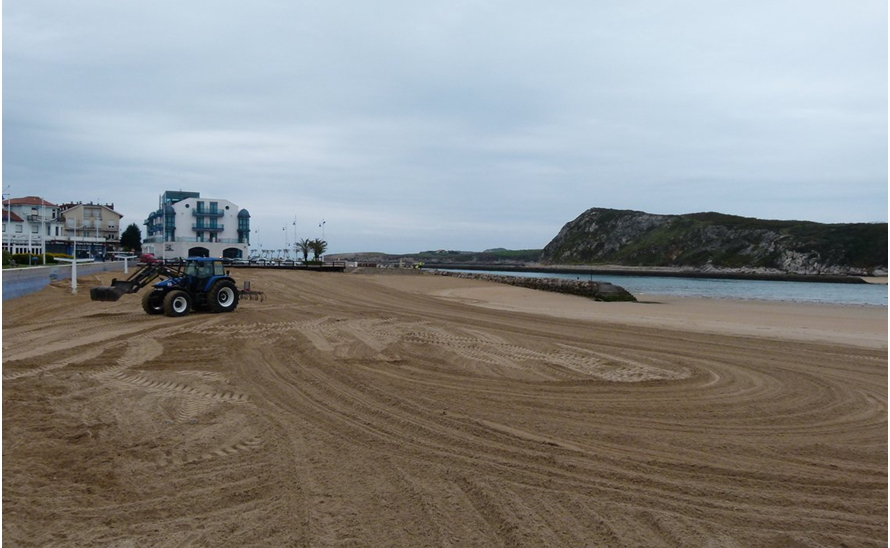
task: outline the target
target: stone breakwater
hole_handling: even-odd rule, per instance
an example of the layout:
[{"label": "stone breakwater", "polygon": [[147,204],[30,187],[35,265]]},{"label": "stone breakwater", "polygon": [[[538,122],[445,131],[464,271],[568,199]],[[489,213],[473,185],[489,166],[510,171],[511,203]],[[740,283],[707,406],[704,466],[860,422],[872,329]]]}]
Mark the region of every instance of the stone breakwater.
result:
[{"label": "stone breakwater", "polygon": [[636,301],[635,297],[623,288],[607,282],[574,280],[551,278],[535,278],[501,275],[457,272],[434,270],[433,273],[437,275],[473,279],[485,280],[533,289],[583,296],[598,301],[612,302],[617,301]]}]

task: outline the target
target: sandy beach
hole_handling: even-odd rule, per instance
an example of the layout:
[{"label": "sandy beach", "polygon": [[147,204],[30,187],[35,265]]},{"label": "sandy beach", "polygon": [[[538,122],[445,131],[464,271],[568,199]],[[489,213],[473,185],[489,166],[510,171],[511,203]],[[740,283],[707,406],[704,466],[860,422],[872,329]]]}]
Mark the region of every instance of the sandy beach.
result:
[{"label": "sandy beach", "polygon": [[113,303],[90,302],[87,288],[110,283],[111,274],[81,278],[77,296],[61,281],[33,295],[3,302],[3,542],[11,546],[334,546],[762,547],[887,546],[887,308],[667,298],[639,295],[639,303],[609,303],[474,280],[418,274],[233,271],[233,276],[266,293],[266,302],[245,301],[231,314],[192,314],[181,319],[145,315],[135,294]]}]

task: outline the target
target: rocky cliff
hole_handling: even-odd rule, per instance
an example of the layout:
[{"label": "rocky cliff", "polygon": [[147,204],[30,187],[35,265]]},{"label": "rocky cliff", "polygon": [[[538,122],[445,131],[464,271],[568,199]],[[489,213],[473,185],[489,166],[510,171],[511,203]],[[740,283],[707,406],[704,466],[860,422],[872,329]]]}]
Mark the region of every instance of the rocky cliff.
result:
[{"label": "rocky cliff", "polygon": [[765,220],[712,213],[700,213],[681,215],[658,215],[635,211],[592,208],[564,226],[557,236],[543,249],[541,262],[555,264],[610,264],[631,266],[686,267],[700,269],[729,269],[753,272],[776,273],[854,275],[887,275],[888,223],[826,224],[803,221],[787,221]]}]

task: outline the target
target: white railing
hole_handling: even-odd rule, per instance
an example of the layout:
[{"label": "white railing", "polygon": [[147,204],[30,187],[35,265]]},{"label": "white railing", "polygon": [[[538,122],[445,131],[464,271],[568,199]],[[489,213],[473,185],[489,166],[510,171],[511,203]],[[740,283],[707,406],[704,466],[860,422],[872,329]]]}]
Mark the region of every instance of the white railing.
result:
[{"label": "white railing", "polygon": [[[245,245],[247,242],[240,242],[235,238],[221,238],[214,241],[205,240],[200,242],[196,237],[177,237],[174,239],[168,239],[166,243],[187,243],[191,244],[195,243],[202,244],[228,244]],[[158,236],[156,237],[147,237],[142,240],[144,244],[165,244],[163,236]]]}]

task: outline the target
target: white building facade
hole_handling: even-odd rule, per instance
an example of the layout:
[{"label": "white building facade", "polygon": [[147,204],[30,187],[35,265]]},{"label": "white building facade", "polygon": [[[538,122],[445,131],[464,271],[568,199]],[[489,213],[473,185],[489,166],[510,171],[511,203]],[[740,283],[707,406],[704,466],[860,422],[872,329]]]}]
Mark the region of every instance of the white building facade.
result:
[{"label": "white building facade", "polygon": [[35,196],[3,200],[3,249],[13,254],[20,253],[40,254],[44,253],[75,254],[82,258],[91,257],[102,257],[119,247],[120,221],[122,215],[113,210],[113,204],[73,203],[57,205]]},{"label": "white building facade", "polygon": [[167,191],[159,198],[159,208],[151,213],[145,221],[147,236],[143,239],[142,251],[163,259],[174,259],[196,256],[238,259],[248,257],[250,229],[250,216],[246,209],[241,209],[231,201],[220,199],[203,199],[198,192],[178,191]]},{"label": "white building facade", "polygon": [[63,238],[63,224],[59,216],[59,206],[49,202],[39,197],[29,196],[21,198],[14,198],[3,200],[2,231],[2,246],[4,250],[14,254],[23,253],[40,254],[44,252],[48,241]]}]

